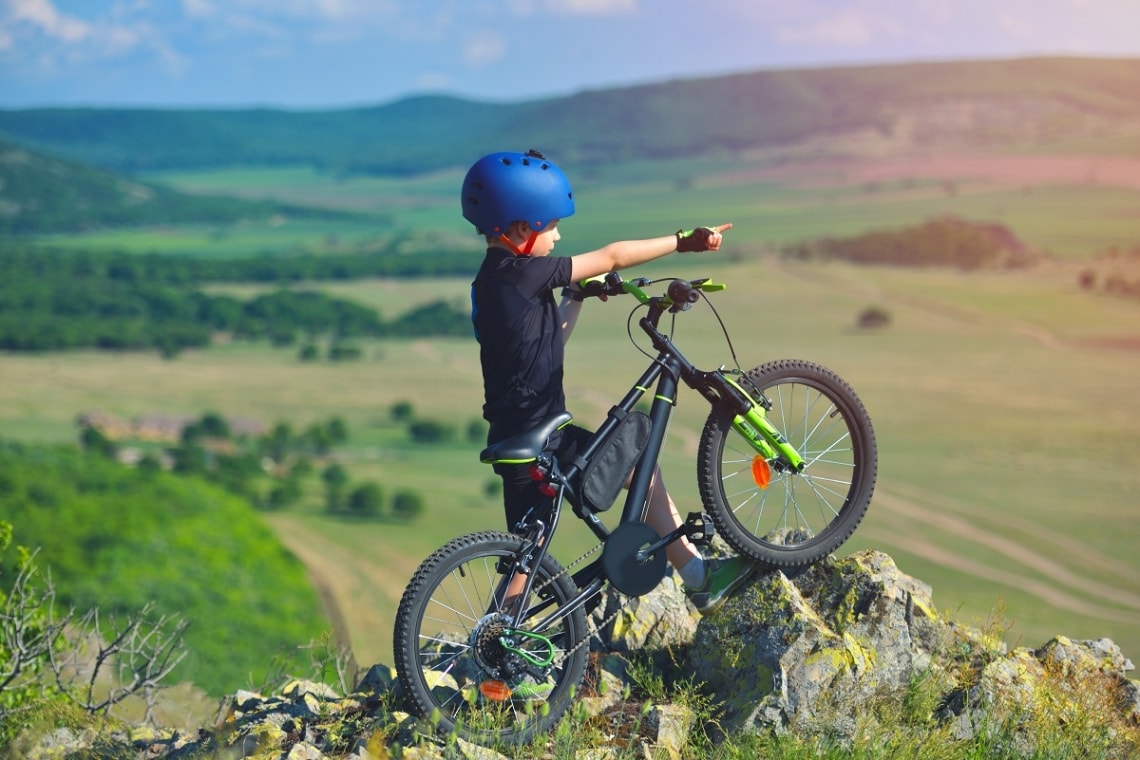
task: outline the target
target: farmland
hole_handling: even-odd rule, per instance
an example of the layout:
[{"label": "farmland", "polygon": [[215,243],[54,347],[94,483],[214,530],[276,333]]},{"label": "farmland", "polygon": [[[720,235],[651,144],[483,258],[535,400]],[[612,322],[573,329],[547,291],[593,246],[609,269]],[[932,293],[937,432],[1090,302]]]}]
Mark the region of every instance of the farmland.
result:
[{"label": "farmland", "polygon": [[[1036,646],[1054,634],[1114,638],[1133,659],[1140,653],[1140,577],[1134,555],[1139,484],[1136,431],[1140,420],[1140,302],[1082,290],[1077,279],[1088,268],[1130,265],[1104,256],[1140,246],[1140,161],[1083,154],[948,161],[813,163],[793,171],[765,160],[680,162],[595,171],[576,186],[580,212],[565,223],[558,253],[569,254],[617,238],[657,234],[695,223],[736,222],[722,257],[674,257],[646,269],[647,276],[709,276],[729,282],[729,290],[713,297],[744,368],[775,358],[802,357],[830,366],[854,385],[873,415],[880,444],[880,484],[866,522],[841,552],[872,546],[891,553],[903,570],[933,585],[940,608],[971,623],[1002,609],[1010,641]],[[168,360],[149,354],[77,353],[3,356],[0,427],[5,437],[34,441],[74,441],[74,415],[95,408],[125,416],[162,411],[198,415],[202,410],[300,424],[338,414],[349,421],[351,438],[343,453],[355,474],[425,493],[429,517],[413,524],[348,522],[325,515],[315,494],[298,508],[266,517],[339,608],[359,663],[388,660],[393,607],[414,567],[431,549],[457,533],[501,524],[501,513],[474,444],[414,445],[390,418],[392,404],[410,402],[420,417],[466,421],[480,416],[478,349],[471,339],[369,340],[357,362],[301,364],[294,349],[230,342]],[[471,247],[473,267],[480,251],[453,209],[458,174],[448,171],[410,180],[330,179],[306,170],[169,173],[161,178],[183,190],[339,206],[376,211],[371,222],[288,221],[273,228],[163,229],[59,237],[54,244],[145,252],[181,250],[226,257],[288,241],[305,250],[337,249],[361,237],[427,229]],[[775,253],[781,243],[906,225],[945,215],[1004,224],[1029,246],[1050,255],[1032,268],[1012,272],[897,269],[785,261]],[[594,424],[639,372],[643,359],[625,335],[627,303],[590,304],[568,349],[567,387],[571,409],[584,424]],[[465,302],[469,277],[439,280],[379,280],[320,284],[323,291],[394,314],[439,297]],[[667,445],[665,476],[684,508],[696,508],[693,454],[705,412],[695,398],[683,397]],[[703,304],[677,322],[677,341],[698,366],[732,362],[717,324]],[[583,530],[566,520],[556,555],[569,562],[588,544]],[[856,315],[871,305],[889,312],[890,326],[875,332],[855,329]],[[218,285],[218,289],[251,296],[256,286]]]}]

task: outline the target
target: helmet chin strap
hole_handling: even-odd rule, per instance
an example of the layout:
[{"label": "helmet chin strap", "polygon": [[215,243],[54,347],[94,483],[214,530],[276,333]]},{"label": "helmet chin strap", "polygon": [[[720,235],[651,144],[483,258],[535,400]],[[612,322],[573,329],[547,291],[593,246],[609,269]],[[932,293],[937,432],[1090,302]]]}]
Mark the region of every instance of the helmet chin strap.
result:
[{"label": "helmet chin strap", "polygon": [[499,240],[506,244],[516,255],[523,256],[527,256],[531,254],[534,245],[540,233],[532,230],[527,241],[525,243],[522,248],[518,247],[505,232],[499,236]]}]

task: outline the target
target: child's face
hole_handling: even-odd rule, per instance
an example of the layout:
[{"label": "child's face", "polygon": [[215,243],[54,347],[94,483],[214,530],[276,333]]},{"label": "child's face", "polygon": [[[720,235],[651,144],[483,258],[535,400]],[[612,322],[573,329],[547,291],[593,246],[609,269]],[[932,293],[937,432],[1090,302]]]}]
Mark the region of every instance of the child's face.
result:
[{"label": "child's face", "polygon": [[549,254],[553,251],[556,242],[560,240],[560,234],[558,228],[558,220],[552,220],[536,238],[530,253],[533,256],[545,256]]}]

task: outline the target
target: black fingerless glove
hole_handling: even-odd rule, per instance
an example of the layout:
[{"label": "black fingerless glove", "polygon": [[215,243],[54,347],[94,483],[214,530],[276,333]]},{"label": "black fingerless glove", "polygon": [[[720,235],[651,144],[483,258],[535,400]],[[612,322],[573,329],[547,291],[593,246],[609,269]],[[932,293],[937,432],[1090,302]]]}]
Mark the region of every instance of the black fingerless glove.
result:
[{"label": "black fingerless glove", "polygon": [[687,231],[680,230],[676,233],[677,241],[676,251],[680,252],[701,252],[709,250],[709,239],[715,234],[713,230],[707,227],[700,227]]}]

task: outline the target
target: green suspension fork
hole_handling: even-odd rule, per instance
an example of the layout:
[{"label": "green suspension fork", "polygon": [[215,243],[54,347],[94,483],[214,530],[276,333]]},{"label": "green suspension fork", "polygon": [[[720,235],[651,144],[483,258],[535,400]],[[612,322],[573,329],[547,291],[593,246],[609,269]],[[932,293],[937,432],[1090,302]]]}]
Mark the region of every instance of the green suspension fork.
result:
[{"label": "green suspension fork", "polygon": [[[736,415],[733,419],[733,426],[750,444],[767,463],[777,463],[777,469],[789,469],[797,473],[802,472],[806,463],[798,451],[789,443],[784,435],[768,420],[766,410],[760,403],[752,400],[751,406],[744,414]],[[729,377],[723,378],[741,393],[744,398],[752,399],[752,395]]]}]

